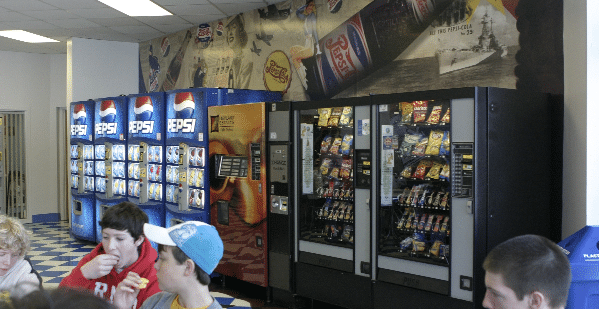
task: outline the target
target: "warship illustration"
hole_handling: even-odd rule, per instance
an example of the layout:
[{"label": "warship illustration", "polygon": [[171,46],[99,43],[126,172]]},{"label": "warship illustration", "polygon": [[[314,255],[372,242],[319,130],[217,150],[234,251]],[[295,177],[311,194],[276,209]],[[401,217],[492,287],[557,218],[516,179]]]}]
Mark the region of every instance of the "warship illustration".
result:
[{"label": "warship illustration", "polygon": [[482,63],[494,61],[506,56],[508,51],[506,46],[500,44],[493,33],[492,24],[492,20],[486,12],[482,18],[482,32],[478,39],[479,43],[471,48],[465,49],[454,48],[450,49],[441,49],[436,52],[436,57],[439,63],[439,73],[442,74],[476,65]]}]

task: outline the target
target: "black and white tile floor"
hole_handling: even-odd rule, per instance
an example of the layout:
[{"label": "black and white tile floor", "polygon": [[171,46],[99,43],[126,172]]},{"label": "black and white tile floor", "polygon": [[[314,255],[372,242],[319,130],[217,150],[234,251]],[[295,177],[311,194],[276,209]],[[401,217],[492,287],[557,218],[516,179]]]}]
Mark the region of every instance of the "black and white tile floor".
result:
[{"label": "black and white tile floor", "polygon": [[[96,244],[72,238],[69,232],[68,224],[65,220],[60,222],[32,223],[25,224],[26,228],[32,231],[31,244],[31,250],[28,255],[33,263],[34,267],[40,274],[43,280],[43,287],[49,289],[57,287],[62,279],[76,266],[79,260],[93,249]],[[213,289],[211,285],[211,293],[220,303],[225,308],[281,308],[279,307],[274,307],[263,300],[246,297],[242,291],[237,291],[228,289],[217,284]]]}]

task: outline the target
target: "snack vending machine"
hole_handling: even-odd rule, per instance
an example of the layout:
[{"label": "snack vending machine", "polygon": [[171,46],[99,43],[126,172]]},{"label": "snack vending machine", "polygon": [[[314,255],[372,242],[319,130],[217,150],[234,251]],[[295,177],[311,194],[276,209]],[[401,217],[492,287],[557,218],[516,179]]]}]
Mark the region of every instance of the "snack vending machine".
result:
[{"label": "snack vending machine", "polygon": [[150,224],[165,226],[165,188],[164,184],[165,176],[165,147],[166,133],[164,92],[155,92],[155,93],[130,95],[127,97],[128,105],[128,144],[127,148],[130,155],[128,159],[128,169],[132,171],[128,187],[133,189],[129,192],[128,200],[137,205],[148,215]]},{"label": "snack vending machine", "polygon": [[295,263],[295,293],[300,296],[311,298],[349,308],[369,308],[371,300],[371,257],[370,253],[371,203],[374,199],[372,189],[373,169],[371,119],[372,109],[369,97],[294,103],[292,110],[295,141],[292,155],[296,172],[293,196],[295,223],[294,235],[296,240],[293,258]]},{"label": "snack vending machine", "polygon": [[93,142],[94,124],[94,113],[95,101],[88,101],[74,102],[70,104],[70,155],[71,179],[70,183],[71,187],[71,231],[73,235],[78,238],[90,241],[95,241],[95,225],[94,164],[94,146]]},{"label": "snack vending machine", "polygon": [[95,168],[95,219],[94,221],[96,242],[101,242],[102,238],[101,228],[98,223],[101,219],[106,208],[127,200],[126,184],[127,178],[125,173],[126,167],[125,161],[126,155],[127,133],[127,107],[126,97],[123,96],[119,97],[105,98],[95,100],[94,150],[95,158],[94,164]]},{"label": "snack vending machine", "polygon": [[166,136],[165,157],[166,161],[165,170],[165,184],[166,188],[165,201],[166,208],[165,223],[166,227],[185,221],[193,220],[210,223],[209,208],[208,183],[207,179],[209,174],[210,168],[206,161],[208,142],[207,107],[220,104],[222,97],[221,90],[208,88],[199,88],[195,89],[177,90],[167,92],[165,96],[166,108]]},{"label": "snack vending machine", "polygon": [[561,238],[561,183],[563,106],[562,97],[497,88],[465,88],[413,93],[372,96],[372,102],[376,107],[377,155],[376,199],[373,203],[373,233],[372,296],[374,308],[394,308],[398,302],[408,303],[417,308],[481,308],[485,292],[483,260],[492,248],[511,237],[524,234],[539,234],[558,242]]},{"label": "snack vending machine", "polygon": [[210,222],[217,228],[224,244],[224,254],[215,272],[264,287],[268,287],[268,266],[267,251],[269,247],[267,232],[266,144],[265,133],[266,118],[265,103],[248,103],[239,105],[213,106],[208,108],[209,124],[209,160],[211,169],[210,178]]}]

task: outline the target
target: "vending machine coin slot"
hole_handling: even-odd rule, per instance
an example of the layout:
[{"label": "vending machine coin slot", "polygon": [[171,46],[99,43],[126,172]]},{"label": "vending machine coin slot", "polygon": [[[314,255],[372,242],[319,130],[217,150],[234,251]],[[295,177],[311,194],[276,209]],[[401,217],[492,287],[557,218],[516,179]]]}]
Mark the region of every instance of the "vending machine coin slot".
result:
[{"label": "vending machine coin slot", "polygon": [[473,143],[454,143],[452,146],[452,169],[451,173],[452,193],[452,197],[472,197],[473,191],[473,176],[474,172],[473,157]]}]

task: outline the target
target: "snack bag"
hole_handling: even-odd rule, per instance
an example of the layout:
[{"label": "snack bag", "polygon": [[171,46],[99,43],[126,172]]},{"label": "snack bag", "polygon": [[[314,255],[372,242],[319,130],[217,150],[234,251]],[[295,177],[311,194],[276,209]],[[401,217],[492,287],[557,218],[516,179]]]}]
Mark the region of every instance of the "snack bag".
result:
[{"label": "snack bag", "polygon": [[326,135],[328,136],[325,136],[321,143],[320,153],[327,153],[331,144],[333,140],[333,139],[331,135]]},{"label": "snack bag", "polygon": [[449,155],[450,151],[450,133],[449,131],[445,131],[443,135],[443,139],[439,150],[439,154],[440,156],[444,156]]},{"label": "snack bag", "polygon": [[333,141],[331,146],[329,150],[329,153],[333,155],[338,155],[339,153],[339,149],[342,143],[342,138],[340,137],[335,137]]},{"label": "snack bag", "polygon": [[442,221],[444,216],[442,215],[437,215],[437,219],[433,228],[433,232],[438,232],[440,228],[441,221]]},{"label": "snack bag", "polygon": [[424,180],[426,173],[432,166],[433,164],[431,160],[422,160],[418,165],[415,172],[414,173],[413,177],[417,179]]},{"label": "snack bag", "polygon": [[341,236],[341,240],[345,242],[348,242],[353,243],[353,235],[354,229],[353,225],[345,225],[343,228],[343,230]]},{"label": "snack bag", "polygon": [[448,231],[449,218],[447,215],[443,221],[442,226],[441,224],[440,232],[443,232],[441,233]]},{"label": "snack bag", "polygon": [[427,173],[425,178],[428,179],[438,180],[439,178],[440,172],[443,167],[443,164],[439,162],[434,162],[428,173]]},{"label": "snack bag", "polygon": [[431,112],[427,120],[427,123],[430,124],[438,124],[440,120],[442,108],[442,105],[437,105],[433,107]]},{"label": "snack bag", "polygon": [[340,170],[339,167],[333,167],[331,170],[331,174],[330,172],[329,177],[331,177],[335,179],[339,179],[339,174]]},{"label": "snack bag", "polygon": [[414,241],[412,237],[408,237],[406,238],[400,242],[400,249],[406,251],[406,250],[410,250],[412,248],[413,242]]},{"label": "snack bag", "polygon": [[344,221],[349,222],[352,214],[353,205],[348,203],[347,208],[345,212],[345,215],[343,219]]},{"label": "snack bag", "polygon": [[431,230],[433,223],[435,215],[432,215],[432,213],[429,217],[424,229],[424,230],[428,232],[429,231]]},{"label": "snack bag", "polygon": [[444,164],[440,174],[439,175],[440,179],[447,181],[449,181],[450,173],[450,167],[448,163]]},{"label": "snack bag", "polygon": [[417,156],[423,156],[425,155],[425,151],[428,144],[428,137],[422,137],[415,145],[412,152],[412,155]]},{"label": "snack bag", "polygon": [[414,123],[422,123],[426,120],[426,116],[428,111],[428,101],[414,101],[413,103]]},{"label": "snack bag", "polygon": [[404,178],[411,178],[414,170],[414,165],[409,164],[411,165],[406,165],[402,171],[400,175]]},{"label": "snack bag", "polygon": [[329,171],[329,169],[331,166],[332,162],[331,158],[324,158],[322,161],[320,168],[321,174],[324,175],[328,175]]},{"label": "snack bag", "polygon": [[341,115],[343,111],[343,107],[336,107],[332,109],[331,114],[331,115],[328,121],[327,126],[332,127],[338,127]]},{"label": "snack bag", "polygon": [[442,117],[440,122],[444,124],[446,124],[450,122],[450,109],[449,106],[446,112],[443,117]]},{"label": "snack bag", "polygon": [[439,257],[440,249],[440,248],[443,244],[443,242],[439,240],[436,240],[431,247],[429,252],[431,256]]},{"label": "snack bag", "polygon": [[350,179],[351,172],[352,168],[353,160],[351,159],[344,159],[342,162],[342,164],[340,172],[340,177],[344,179]]},{"label": "snack bag", "polygon": [[318,126],[327,126],[329,119],[331,115],[331,108],[319,108],[318,110],[319,118],[318,122]]},{"label": "snack bag", "polygon": [[402,192],[398,197],[398,203],[400,204],[404,204],[405,199],[407,198],[410,193],[410,188],[407,187],[406,186]]},{"label": "snack bag", "polygon": [[349,126],[351,121],[352,119],[353,121],[353,107],[349,106],[345,106],[347,107],[343,107],[343,110],[341,115],[340,122],[339,121],[340,126]]},{"label": "snack bag", "polygon": [[430,155],[434,156],[439,155],[442,142],[444,136],[444,132],[439,130],[434,130],[430,132],[430,133],[427,146],[425,152],[426,155]]},{"label": "snack bag", "polygon": [[418,226],[418,230],[421,231],[424,229],[427,219],[428,213],[427,215],[426,213],[421,216]]},{"label": "snack bag", "polygon": [[411,155],[414,147],[422,137],[420,134],[404,134],[404,139],[401,144],[400,148],[400,152],[402,156],[407,156]]},{"label": "snack bag", "polygon": [[412,103],[406,102],[401,102],[403,103],[399,103],[401,108],[402,114],[402,119],[401,123],[405,125],[407,125],[411,124],[413,116],[413,112],[414,108]]},{"label": "snack bag", "polygon": [[353,136],[352,134],[348,134],[344,136],[341,145],[341,154],[344,155],[348,155],[350,154],[350,150],[353,143]]}]

